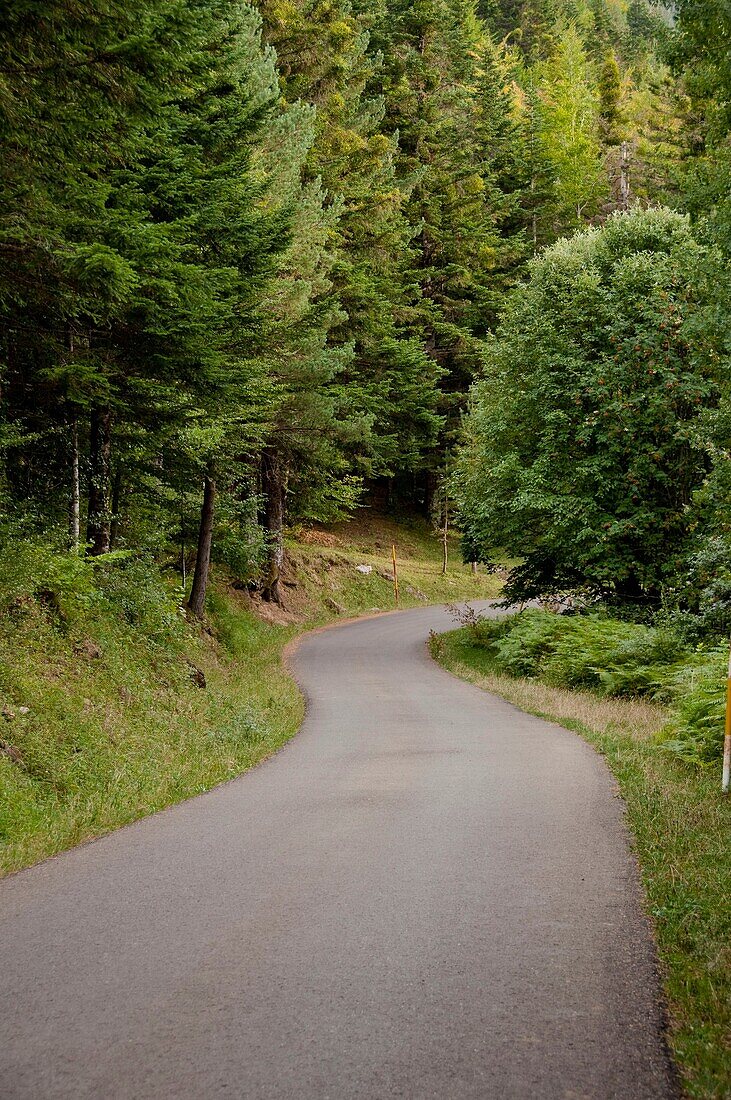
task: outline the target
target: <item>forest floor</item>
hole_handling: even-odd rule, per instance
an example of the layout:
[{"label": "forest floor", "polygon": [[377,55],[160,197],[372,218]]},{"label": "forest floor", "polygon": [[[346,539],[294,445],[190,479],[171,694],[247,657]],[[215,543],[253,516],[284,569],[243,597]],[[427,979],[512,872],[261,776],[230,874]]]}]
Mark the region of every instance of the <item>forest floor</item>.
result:
[{"label": "forest floor", "polygon": [[487,650],[474,643],[467,628],[438,636],[431,641],[432,654],[447,670],[528,712],[576,731],[605,756],[625,803],[647,897],[648,914],[656,932],[663,981],[670,1009],[669,1043],[689,1096],[711,1100],[731,1097],[731,912],[728,901],[731,890],[731,868],[728,857],[728,838],[731,827],[731,801],[721,795],[718,770],[695,768],[662,751],[652,738],[668,720],[663,707],[639,700],[601,698],[590,692],[556,688],[534,679],[514,678],[494,669]]},{"label": "forest floor", "polygon": [[265,603],[220,571],[213,578],[205,627],[187,622],[177,607],[179,577],[149,564],[132,570],[114,563],[104,567],[98,584],[76,576],[74,563],[59,555],[47,561],[15,564],[19,573],[44,578],[31,590],[5,603],[12,610],[0,616],[0,874],[11,872],[215,786],[265,759],[294,734],[303,719],[303,699],[281,659],[284,646],[303,631],[343,617],[395,608],[390,549],[397,545],[401,607],[497,596],[501,582],[499,575],[474,574],[460,562],[456,540],[450,544],[448,574],[441,576],[441,540],[424,520],[396,521],[364,510],[351,523],[290,532],[283,581],[284,607]]}]

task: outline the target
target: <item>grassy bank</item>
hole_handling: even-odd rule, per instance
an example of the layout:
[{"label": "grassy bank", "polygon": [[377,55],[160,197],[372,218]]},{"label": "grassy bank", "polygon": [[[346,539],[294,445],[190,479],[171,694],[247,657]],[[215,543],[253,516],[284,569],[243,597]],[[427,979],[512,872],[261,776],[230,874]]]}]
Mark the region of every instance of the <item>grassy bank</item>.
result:
[{"label": "grassy bank", "polygon": [[14,870],[209,788],[265,758],[295,732],[303,710],[298,691],[280,665],[280,652],[289,632],[267,626],[220,589],[212,598],[211,635],[187,624],[180,615],[175,598],[149,567],[144,574],[148,593],[154,600],[154,622],[130,598],[130,578],[116,565],[116,593],[108,593],[109,577],[96,578],[92,606],[68,596],[54,612],[30,599],[19,613],[3,616],[0,632],[0,694],[3,718],[0,727],[0,834],[3,872]]},{"label": "grassy bank", "polygon": [[[149,560],[123,555],[93,562],[28,542],[0,550],[0,873],[10,872],[207,789],[242,772],[278,749],[298,728],[303,712],[301,696],[281,662],[282,648],[299,632],[339,617],[393,607],[393,590],[388,571],[392,541],[397,543],[401,573],[401,606],[418,606],[427,601],[495,595],[500,581],[494,577],[473,577],[452,551],[448,577],[441,577],[441,548],[426,523],[404,524],[366,514],[347,527],[301,531],[288,540],[283,609],[262,604],[231,576],[215,575],[205,628],[185,620],[178,574]],[[371,565],[371,573],[358,572],[357,564]]]},{"label": "grassy bank", "polygon": [[553,687],[532,679],[511,676],[497,670],[488,650],[465,628],[431,640],[433,654],[448,670],[486,690],[502,696],[524,710],[576,731],[603,753],[620,786],[641,867],[649,912],[655,925],[665,987],[671,1012],[670,1044],[689,1095],[706,1100],[731,1097],[731,865],[728,855],[731,801],[721,795],[719,770],[694,767],[663,751],[654,739],[667,720],[667,711],[655,703],[638,700],[600,697],[594,692]]}]

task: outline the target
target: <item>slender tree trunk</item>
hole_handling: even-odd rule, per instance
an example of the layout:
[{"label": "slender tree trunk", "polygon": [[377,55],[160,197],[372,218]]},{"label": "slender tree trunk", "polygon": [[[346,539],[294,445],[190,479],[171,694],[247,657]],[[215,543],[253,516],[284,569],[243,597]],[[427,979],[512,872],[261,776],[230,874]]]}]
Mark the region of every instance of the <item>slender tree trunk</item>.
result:
[{"label": "slender tree trunk", "polygon": [[71,496],[69,522],[69,536],[72,549],[78,550],[80,543],[80,472],[78,419],[75,414],[71,426],[71,444],[72,448],[71,463]]},{"label": "slender tree trunk", "polygon": [[111,430],[112,417],[111,410],[107,407],[93,409],[91,414],[89,500],[87,531],[87,540],[91,545],[91,554],[98,555],[109,552],[111,515],[109,498],[110,482]]},{"label": "slender tree trunk", "polygon": [[262,457],[262,488],[264,499],[264,526],[268,536],[267,565],[267,573],[262,592],[263,599],[282,605],[280,581],[284,558],[283,535],[287,476],[281,455],[275,448],[266,449]]},{"label": "slender tree trunk", "polygon": [[187,579],[186,560],[185,531],[184,518],[181,514],[180,537],[180,553],[181,575],[181,581],[183,593],[185,593]]},{"label": "slender tree trunk", "polygon": [[116,546],[119,532],[119,522],[121,502],[122,482],[122,476],[120,470],[116,468],[112,482],[111,507],[110,544],[111,550]]},{"label": "slender tree trunk", "polygon": [[[75,551],[79,549],[80,541],[80,468],[78,422],[78,414],[74,412],[71,424],[71,444],[72,448],[71,465],[71,496],[69,520],[69,535],[71,547]],[[69,360],[73,359],[75,350],[74,333],[70,325],[68,331],[68,350]]]},{"label": "slender tree trunk", "polygon": [[[537,249],[537,214],[534,207],[531,217],[531,226],[533,247],[534,253]],[[536,189],[536,180],[534,175],[531,179],[530,188],[531,194],[534,194]]]},{"label": "slender tree trunk", "polygon": [[203,499],[199,529],[196,562],[191,592],[188,604],[189,611],[196,617],[202,619],[204,614],[206,593],[210,568],[216,489],[213,463],[205,474]]},{"label": "slender tree trunk", "polygon": [[446,575],[448,566],[448,531],[449,509],[449,497],[445,488],[444,497],[444,506],[442,532],[442,575]]},{"label": "slender tree trunk", "polygon": [[628,144],[625,140],[621,145],[620,159],[619,190],[619,209],[625,211],[629,209],[630,203],[630,175],[629,177],[630,163],[629,148]]}]

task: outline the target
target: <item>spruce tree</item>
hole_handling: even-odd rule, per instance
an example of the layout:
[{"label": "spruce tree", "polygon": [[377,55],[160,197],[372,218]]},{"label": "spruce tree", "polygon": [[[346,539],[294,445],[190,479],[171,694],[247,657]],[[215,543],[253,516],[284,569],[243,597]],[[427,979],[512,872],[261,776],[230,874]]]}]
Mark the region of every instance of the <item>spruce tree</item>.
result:
[{"label": "spruce tree", "polygon": [[[511,212],[512,200],[503,193],[501,171],[498,132],[506,124],[509,103],[498,93],[492,48],[472,4],[458,0],[425,0],[417,4],[391,0],[383,6],[374,36],[385,57],[384,82],[387,122],[399,135],[398,173],[408,191],[406,211],[414,230],[419,279],[426,306],[423,323],[427,349],[442,372],[442,412],[447,418],[441,446],[446,446],[458,425],[466,391],[480,364],[482,338],[494,315],[496,293],[515,252],[514,243],[507,243],[502,233]],[[435,473],[442,459],[438,451],[431,462]]]}]

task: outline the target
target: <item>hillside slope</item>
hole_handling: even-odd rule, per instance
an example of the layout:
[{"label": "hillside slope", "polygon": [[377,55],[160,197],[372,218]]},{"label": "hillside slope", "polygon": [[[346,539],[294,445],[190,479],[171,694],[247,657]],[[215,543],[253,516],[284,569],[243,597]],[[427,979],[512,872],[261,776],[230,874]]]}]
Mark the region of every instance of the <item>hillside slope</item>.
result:
[{"label": "hillside slope", "polygon": [[402,523],[367,514],[337,528],[300,531],[288,540],[283,608],[264,604],[244,586],[219,572],[210,594],[206,628],[188,622],[180,609],[179,576],[139,557],[118,555],[92,561],[31,544],[0,556],[0,871],[12,871],[218,784],[266,758],[296,732],[304,712],[301,696],[281,661],[283,646],[299,632],[341,616],[394,608],[390,546],[398,545],[402,606],[496,595],[501,580],[495,576],[472,576],[453,550],[447,577],[441,577],[441,546],[424,522]]}]

